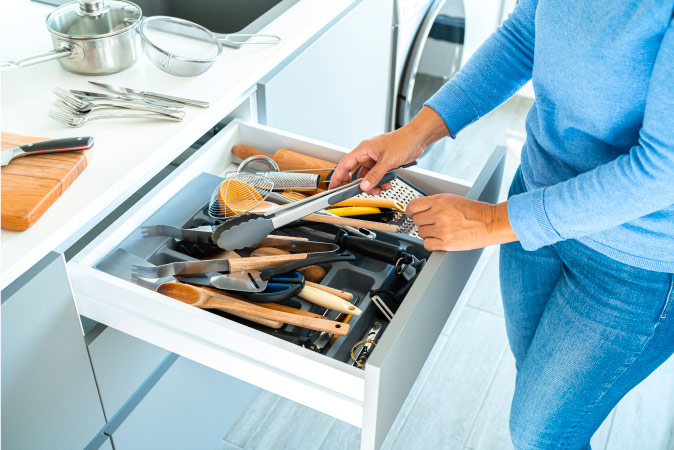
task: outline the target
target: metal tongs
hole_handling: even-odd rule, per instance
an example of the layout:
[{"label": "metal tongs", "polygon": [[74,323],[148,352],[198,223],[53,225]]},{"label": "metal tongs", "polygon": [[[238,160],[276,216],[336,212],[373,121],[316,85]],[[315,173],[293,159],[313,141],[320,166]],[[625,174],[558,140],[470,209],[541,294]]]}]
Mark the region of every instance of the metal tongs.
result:
[{"label": "metal tongs", "polygon": [[[323,209],[362,193],[360,186],[362,177],[338,188],[331,189],[296,202],[272,210],[263,214],[243,214],[226,221],[215,229],[212,239],[219,247],[228,250],[235,250],[250,246],[258,242],[276,229]],[[392,181],[396,176],[394,171],[390,171],[380,180],[379,185]]]}]

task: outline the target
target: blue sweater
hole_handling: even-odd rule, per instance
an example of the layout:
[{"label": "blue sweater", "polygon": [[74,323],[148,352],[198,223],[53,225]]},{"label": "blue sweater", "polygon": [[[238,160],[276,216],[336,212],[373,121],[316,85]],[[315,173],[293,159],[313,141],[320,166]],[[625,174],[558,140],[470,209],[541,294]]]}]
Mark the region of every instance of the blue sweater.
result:
[{"label": "blue sweater", "polygon": [[527,138],[523,148],[521,166],[527,192],[510,198],[507,213],[515,233],[526,250],[533,250],[567,239],[574,239],[618,261],[653,271],[674,272],[674,0],[617,1],[613,0],[522,0],[509,18],[479,49],[463,68],[426,103],[444,119],[453,136],[466,126],[492,110],[532,78],[536,99],[526,119]]}]

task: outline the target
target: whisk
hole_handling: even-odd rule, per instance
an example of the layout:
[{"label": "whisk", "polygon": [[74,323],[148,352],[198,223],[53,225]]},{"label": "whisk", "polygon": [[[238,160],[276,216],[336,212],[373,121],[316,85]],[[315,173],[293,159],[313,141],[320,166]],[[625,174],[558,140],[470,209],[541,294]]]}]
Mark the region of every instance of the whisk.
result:
[{"label": "whisk", "polygon": [[220,183],[213,192],[210,198],[208,212],[210,216],[216,219],[227,219],[243,213],[254,212],[263,212],[274,206],[265,200],[274,187],[273,181],[266,177],[248,173],[233,173],[226,176],[225,180]]}]

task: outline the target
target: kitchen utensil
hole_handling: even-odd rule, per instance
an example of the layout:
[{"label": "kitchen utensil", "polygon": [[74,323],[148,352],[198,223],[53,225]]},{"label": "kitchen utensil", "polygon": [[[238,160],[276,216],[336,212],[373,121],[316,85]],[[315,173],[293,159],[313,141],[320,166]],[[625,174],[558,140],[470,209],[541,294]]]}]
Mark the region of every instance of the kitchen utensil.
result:
[{"label": "kitchen utensil", "polygon": [[310,214],[301,218],[300,220],[320,223],[356,227],[379,231],[386,231],[392,233],[397,233],[400,228],[396,225],[388,224],[377,222],[336,216],[317,214]]},{"label": "kitchen utensil", "polygon": [[[59,196],[66,190],[87,166],[90,151],[76,151],[72,152],[37,155],[27,158],[17,158],[7,165],[2,167],[1,186],[1,199],[0,203],[2,228],[7,230],[20,231],[25,230],[33,225]],[[37,145],[38,142],[47,141],[47,138],[24,136],[2,131],[0,139],[3,149],[8,149],[29,144]]]},{"label": "kitchen utensil", "polygon": [[184,107],[184,105],[179,103],[156,100],[148,98],[136,97],[121,95],[106,94],[95,92],[70,89],[68,92],[84,100],[115,100],[141,104],[144,105],[162,106],[180,109]]},{"label": "kitchen utensil", "polygon": [[81,127],[91,120],[110,119],[131,118],[136,119],[140,118],[147,119],[156,119],[181,122],[183,117],[174,115],[161,113],[137,112],[121,112],[117,113],[113,112],[105,113],[91,113],[75,116],[66,112],[51,110],[48,114],[49,117],[62,124],[72,127]]},{"label": "kitchen utensil", "polygon": [[300,191],[314,191],[319,189],[320,179],[319,175],[307,173],[281,172],[258,172],[257,175],[264,177],[272,181],[275,191],[283,191],[287,190]]},{"label": "kitchen utensil", "polygon": [[[235,289],[233,283],[228,290],[238,291],[248,300],[259,303],[276,302],[284,301],[296,295],[311,303],[342,313],[356,315],[361,315],[362,311],[347,301],[336,295],[314,287],[305,285],[305,281],[302,275],[295,271],[268,276],[264,270],[259,276],[265,280],[266,284],[263,290],[254,291]],[[215,277],[202,276],[180,278],[185,283],[207,286],[213,286]],[[237,281],[236,288],[242,287]]]},{"label": "kitchen utensil", "polygon": [[[427,195],[426,194],[402,178],[398,177],[391,182],[392,188],[384,191],[376,195],[371,195],[364,193],[353,199],[360,199],[358,198],[371,199],[389,199],[399,203],[405,207],[413,199]],[[418,228],[410,218],[403,211],[395,214],[393,219],[388,223],[400,226],[400,232],[418,238]]]},{"label": "kitchen utensil", "polygon": [[212,272],[235,272],[247,270],[261,270],[279,267],[293,261],[301,260],[307,258],[308,254],[304,253],[271,256],[261,256],[249,258],[237,258],[194,261],[181,261],[169,263],[158,266],[147,267],[139,266],[133,268],[134,273],[138,276],[145,277],[162,277],[178,275],[193,274]]},{"label": "kitchen utensil", "polygon": [[255,173],[259,172],[258,168],[262,165],[268,169],[275,172],[279,172],[280,170],[277,164],[268,155],[259,154],[250,156],[242,161],[239,165],[237,169],[237,173],[247,172],[248,173]]},{"label": "kitchen utensil", "polygon": [[[300,170],[309,173],[316,173],[321,177],[321,181],[325,181],[332,170],[336,167],[335,163],[323,160],[286,149],[278,149],[272,155],[268,155],[278,166],[281,171],[291,171]],[[254,155],[263,155],[265,154],[252,147],[243,145],[236,145],[232,147],[232,153],[239,158],[243,160]]]},{"label": "kitchen utensil", "polygon": [[148,91],[140,90],[112,85],[91,81],[88,82],[106,90],[122,94],[138,96],[145,98],[156,99],[195,107],[206,108],[210,106],[208,102],[174,96]]},{"label": "kitchen utensil", "polygon": [[411,276],[417,273],[414,269],[414,263],[419,261],[413,255],[405,251],[403,247],[378,240],[375,241],[354,236],[350,236],[346,233],[340,230],[335,239],[335,243],[344,250],[348,250],[379,261],[395,266],[397,274],[399,270],[401,275],[405,270],[412,270]]},{"label": "kitchen utensil", "polygon": [[178,283],[164,283],[157,288],[157,292],[200,308],[216,308],[228,312],[237,312],[314,330],[327,332],[343,336],[348,334],[350,327],[348,325],[326,319],[319,319],[270,309],[244,302],[223,293],[217,293],[194,286]]},{"label": "kitchen utensil", "polygon": [[81,0],[60,6],[47,16],[46,23],[54,49],[48,52],[22,58],[1,64],[3,70],[27,66],[56,59],[64,69],[77,74],[98,75],[120,72],[134,65],[142,53],[141,42],[137,31],[142,12],[136,4],[123,0]]},{"label": "kitchen utensil", "polygon": [[75,137],[71,138],[57,139],[27,144],[0,151],[0,166],[6,166],[14,158],[41,154],[87,150],[92,148],[94,143],[93,137]]},{"label": "kitchen utensil", "polygon": [[123,101],[119,100],[106,100],[102,99],[90,100],[85,100],[76,96],[68,91],[57,87],[52,92],[61,100],[56,102],[56,105],[65,111],[75,115],[82,115],[97,110],[129,110],[153,112],[160,114],[168,114],[184,118],[185,112],[175,107],[167,107],[147,104],[147,103]]},{"label": "kitchen utensil", "polygon": [[361,196],[348,199],[333,205],[333,207],[364,207],[387,208],[391,208],[396,210],[401,213],[405,213],[405,209],[406,205],[392,198],[385,198],[381,196],[376,196],[364,197]]},{"label": "kitchen utensil", "polygon": [[[355,367],[364,368],[367,360],[382,334],[383,328],[382,324],[379,322],[374,322],[371,327],[362,339],[353,346],[351,353],[351,357],[353,361],[352,365]],[[358,351],[357,355],[353,355],[359,345],[362,345]]]},{"label": "kitchen utensil", "polygon": [[273,182],[268,178],[254,174],[242,173],[233,173],[227,175],[225,179],[216,187],[211,196],[209,203],[208,212],[211,217],[218,219],[226,219],[255,209],[263,203],[265,208],[274,207],[275,205],[269,203],[265,203],[264,200],[274,187]]},{"label": "kitchen utensil", "polygon": [[[140,278],[133,274],[132,269],[133,266],[140,266],[155,267],[147,261],[124,249],[118,248],[111,254],[98,264],[96,268],[104,272],[119,278],[133,283],[153,291],[161,284],[167,282],[175,282],[175,279],[170,277],[148,279],[146,278]],[[266,319],[242,313],[231,312],[231,314],[253,322],[273,328],[279,328],[284,325],[280,322]]]},{"label": "kitchen utensil", "polygon": [[[193,22],[179,18],[164,16],[154,16],[143,19],[139,31],[145,53],[155,66],[167,73],[177,76],[188,77],[195,76],[207,71],[220,56],[223,50],[221,41],[226,41],[240,45],[257,44],[278,44],[281,40],[278,36],[255,34],[230,34],[223,38],[219,38],[206,28]],[[245,38],[268,38],[268,41],[237,41],[236,37]]]},{"label": "kitchen utensil", "polygon": [[374,207],[352,206],[342,207],[330,208],[325,210],[339,217],[363,216],[366,215],[379,214],[381,213],[381,209]]},{"label": "kitchen utensil", "polygon": [[[256,243],[276,229],[324,208],[361,193],[360,186],[361,178],[345,185],[276,209],[270,213],[262,214],[250,214],[240,215],[230,219],[217,227],[213,235],[213,241],[222,248],[232,250],[242,248]],[[354,219],[336,218],[318,215],[311,220],[326,221],[322,223],[336,223],[325,219],[340,219],[340,223],[353,226],[365,226],[362,224],[354,225],[354,222],[348,223],[343,222]],[[395,177],[395,172],[389,172],[382,179],[380,184],[386,183]]]},{"label": "kitchen utensil", "polygon": [[354,255],[340,254],[334,255],[326,255],[314,256],[301,260],[292,262],[278,268],[264,271],[264,275],[259,271],[234,272],[226,274],[212,276],[209,281],[211,285],[219,289],[230,290],[234,290],[244,292],[259,292],[265,289],[268,281],[272,276],[300,269],[300,268],[316,264],[330,263],[341,261],[351,261],[355,260]]},{"label": "kitchen utensil", "polygon": [[[297,269],[309,282],[314,282],[318,283],[326,276],[326,271],[320,266],[313,265]],[[249,255],[254,256],[261,256],[282,255],[287,254],[290,252],[277,247],[279,246],[273,247],[259,246]],[[336,250],[340,248],[335,245]]]},{"label": "kitchen utensil", "polygon": [[286,273],[277,275],[270,278],[266,287],[263,291],[257,292],[241,292],[244,298],[254,302],[261,303],[280,302],[291,298],[300,293],[304,286],[304,277],[296,271]]}]

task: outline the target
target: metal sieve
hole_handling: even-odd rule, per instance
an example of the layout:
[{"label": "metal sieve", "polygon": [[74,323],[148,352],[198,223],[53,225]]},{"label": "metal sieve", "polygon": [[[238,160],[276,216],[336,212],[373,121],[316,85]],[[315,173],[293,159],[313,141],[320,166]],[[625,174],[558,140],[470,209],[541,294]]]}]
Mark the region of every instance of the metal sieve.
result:
[{"label": "metal sieve", "polygon": [[[281,40],[278,36],[257,34],[230,34],[223,38],[218,37],[205,27],[190,21],[178,18],[165,16],[154,16],[145,18],[141,22],[139,29],[144,51],[156,67],[172,75],[185,77],[196,76],[208,70],[216,59],[222,54],[223,48],[221,41],[226,41],[240,45],[259,44],[277,44]],[[268,40],[237,41],[237,38],[268,38]]]}]

